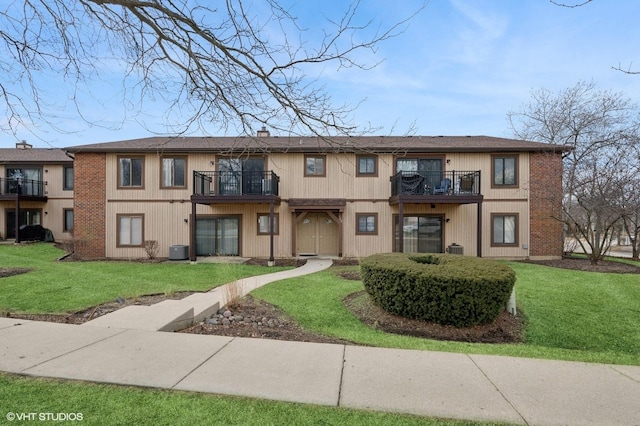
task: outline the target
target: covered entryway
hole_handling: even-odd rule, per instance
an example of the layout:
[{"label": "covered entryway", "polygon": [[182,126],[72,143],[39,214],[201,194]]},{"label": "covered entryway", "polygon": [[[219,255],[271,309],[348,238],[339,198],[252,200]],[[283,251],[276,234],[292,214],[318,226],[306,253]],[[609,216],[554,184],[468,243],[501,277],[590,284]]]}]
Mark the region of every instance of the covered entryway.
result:
[{"label": "covered entryway", "polygon": [[324,213],[307,213],[298,221],[296,229],[297,242],[296,255],[330,255],[337,256],[339,252],[338,224],[335,219],[335,215],[331,215]]},{"label": "covered entryway", "polygon": [[343,238],[343,231],[342,216],[346,203],[346,199],[290,199],[289,204],[292,215],[292,243],[291,248],[292,256],[313,255],[342,256]]}]

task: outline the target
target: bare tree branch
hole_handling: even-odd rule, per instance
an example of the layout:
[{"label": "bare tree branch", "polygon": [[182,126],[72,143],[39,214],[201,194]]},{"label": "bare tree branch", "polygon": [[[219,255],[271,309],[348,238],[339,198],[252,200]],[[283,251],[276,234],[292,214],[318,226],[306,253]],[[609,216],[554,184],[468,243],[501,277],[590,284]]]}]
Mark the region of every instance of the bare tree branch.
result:
[{"label": "bare tree branch", "polygon": [[[344,68],[370,69],[378,65],[378,60],[368,64],[361,61],[360,54],[369,52],[373,58],[379,44],[402,33],[407,24],[425,5],[403,20],[383,27],[371,20],[361,21],[359,0],[347,5],[340,19],[327,19],[323,37],[315,45],[303,38],[307,30],[300,27],[296,18],[275,0],[248,3],[241,0],[228,0],[215,3],[187,0],[80,0],[73,2],[59,0],[26,0],[5,5],[0,12],[0,70],[5,76],[0,82],[0,93],[8,120],[2,124],[3,131],[14,131],[17,126],[44,119],[49,125],[56,125],[56,113],[65,102],[73,102],[80,117],[91,124],[97,124],[94,118],[86,115],[82,101],[94,83],[108,84],[110,75],[122,75],[122,86],[114,91],[126,107],[123,114],[144,120],[144,104],[159,98],[171,105],[163,118],[172,134],[207,128],[212,124],[225,131],[234,130],[242,134],[255,134],[255,130],[263,126],[288,134],[342,135],[366,132],[371,129],[358,129],[350,122],[355,106],[335,105],[331,96],[317,80],[312,69],[320,64]],[[50,75],[60,76],[69,88],[67,100],[56,99],[42,81]],[[20,90],[29,89],[29,102],[21,98]]]},{"label": "bare tree branch", "polygon": [[573,4],[569,4],[558,2],[553,0],[549,0],[550,2],[551,3],[557,6],[568,8],[576,8],[581,7],[591,2],[593,0],[586,0],[580,3]]}]

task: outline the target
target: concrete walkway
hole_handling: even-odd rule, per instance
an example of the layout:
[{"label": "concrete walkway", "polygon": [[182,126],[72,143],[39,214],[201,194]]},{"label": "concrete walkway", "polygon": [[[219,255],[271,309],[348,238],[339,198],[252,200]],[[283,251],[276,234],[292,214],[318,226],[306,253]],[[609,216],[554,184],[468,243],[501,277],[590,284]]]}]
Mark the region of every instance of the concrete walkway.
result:
[{"label": "concrete walkway", "polygon": [[[124,328],[86,324],[81,326],[0,318],[0,371],[19,374],[242,396],[361,409],[399,412],[438,417],[503,422],[532,425],[640,425],[640,367],[592,364],[587,363],[379,348],[347,345],[309,343],[160,332],[150,329]],[[259,276],[242,284],[247,291],[262,284]],[[299,268],[276,275],[283,279],[306,271]]]},{"label": "concrete walkway", "polygon": [[202,293],[195,293],[180,300],[167,300],[151,306],[139,305],[128,306],[85,323],[82,326],[161,331],[174,331],[183,329],[202,321],[218,311],[222,307],[226,305],[229,297],[246,295],[255,289],[269,283],[285,279],[314,273],[330,267],[332,263],[331,259],[311,258],[304,265],[295,269],[245,278],[216,288],[208,292]]}]

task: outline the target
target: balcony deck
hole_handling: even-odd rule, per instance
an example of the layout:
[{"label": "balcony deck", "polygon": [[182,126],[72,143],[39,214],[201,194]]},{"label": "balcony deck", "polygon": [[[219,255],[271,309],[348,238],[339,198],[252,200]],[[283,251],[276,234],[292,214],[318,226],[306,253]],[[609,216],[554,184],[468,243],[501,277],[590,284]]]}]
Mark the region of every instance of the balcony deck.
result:
[{"label": "balcony deck", "polygon": [[271,203],[280,204],[279,187],[279,178],[273,171],[193,171],[193,193],[190,201],[200,204],[241,203]]},{"label": "balcony deck", "polygon": [[392,205],[401,203],[420,204],[468,204],[482,202],[483,196],[480,192],[480,171],[448,171],[444,172],[402,171],[390,178],[391,184],[391,196],[388,202]]},{"label": "balcony deck", "polygon": [[13,178],[0,178],[0,200],[15,200],[19,197],[23,201],[38,201],[45,202],[49,199],[45,193],[45,181],[22,179],[18,180]]}]

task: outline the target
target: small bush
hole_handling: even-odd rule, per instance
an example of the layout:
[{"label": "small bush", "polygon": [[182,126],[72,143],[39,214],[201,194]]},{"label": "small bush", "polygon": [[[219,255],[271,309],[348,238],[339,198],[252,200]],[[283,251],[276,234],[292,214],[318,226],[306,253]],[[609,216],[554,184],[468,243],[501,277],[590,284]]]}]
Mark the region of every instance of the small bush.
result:
[{"label": "small bush", "polygon": [[149,259],[155,259],[157,255],[158,251],[158,242],[155,240],[146,240],[145,242],[144,240],[144,245],[146,253]]},{"label": "small bush", "polygon": [[515,273],[507,266],[491,260],[456,255],[440,254],[421,255],[417,254],[392,253],[372,255],[361,261],[361,272],[364,286],[374,302],[390,313],[410,318],[463,327],[492,322],[497,318],[508,300],[515,283]]}]

